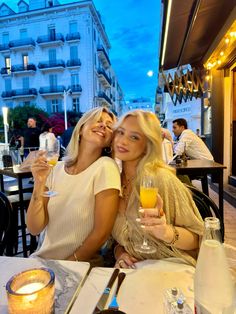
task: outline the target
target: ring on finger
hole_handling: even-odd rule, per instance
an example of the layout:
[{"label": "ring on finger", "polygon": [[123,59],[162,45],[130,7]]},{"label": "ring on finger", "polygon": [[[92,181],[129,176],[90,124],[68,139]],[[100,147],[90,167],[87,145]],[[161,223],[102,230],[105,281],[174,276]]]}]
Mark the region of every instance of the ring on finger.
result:
[{"label": "ring on finger", "polygon": [[118,264],[121,268],[123,264],[124,263],[126,262],[122,259],[118,261]]}]

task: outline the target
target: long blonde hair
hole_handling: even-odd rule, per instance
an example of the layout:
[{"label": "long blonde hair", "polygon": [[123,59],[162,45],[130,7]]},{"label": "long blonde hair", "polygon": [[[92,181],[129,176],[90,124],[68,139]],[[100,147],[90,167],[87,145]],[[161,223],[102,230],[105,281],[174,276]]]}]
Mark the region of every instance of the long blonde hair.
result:
[{"label": "long blonde hair", "polygon": [[160,123],[158,119],[154,113],[146,111],[140,110],[134,110],[130,111],[123,115],[115,125],[114,130],[118,129],[127,117],[131,116],[137,118],[137,121],[142,131],[147,139],[147,145],[146,152],[139,162],[139,163],[136,169],[136,175],[134,183],[134,187],[133,191],[136,196],[138,196],[139,192],[140,179],[144,172],[152,172],[158,171],[158,168],[165,168],[173,172],[174,172],[173,168],[167,166],[163,160],[162,149],[162,145],[161,128]]},{"label": "long blonde hair", "polygon": [[112,118],[113,122],[116,122],[116,118],[114,114],[105,107],[96,107],[83,114],[83,115],[78,122],[72,134],[71,139],[67,147],[65,156],[63,159],[68,167],[76,163],[78,156],[79,151],[80,135],[82,129],[85,124],[89,121],[98,121],[104,111],[106,113]]}]

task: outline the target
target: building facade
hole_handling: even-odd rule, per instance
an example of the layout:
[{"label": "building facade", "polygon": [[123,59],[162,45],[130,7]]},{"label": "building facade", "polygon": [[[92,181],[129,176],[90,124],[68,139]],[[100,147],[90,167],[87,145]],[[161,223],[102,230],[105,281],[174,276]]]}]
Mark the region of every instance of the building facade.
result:
[{"label": "building facade", "polygon": [[92,1],[84,1],[62,5],[56,0],[29,0],[29,4],[22,0],[18,2],[18,13],[14,12],[7,4],[3,3],[0,8],[0,106],[14,107],[25,104],[34,104],[50,113],[63,111],[65,106],[67,110],[84,112],[93,107],[103,105],[110,108],[119,113],[123,99],[123,93],[112,68],[109,56],[110,43],[101,20],[100,15],[94,6]]},{"label": "building facade", "polygon": [[123,107],[122,113],[124,113],[131,110],[141,109],[142,110],[154,112],[154,105],[149,98],[139,97],[141,98],[131,99],[124,104]]}]

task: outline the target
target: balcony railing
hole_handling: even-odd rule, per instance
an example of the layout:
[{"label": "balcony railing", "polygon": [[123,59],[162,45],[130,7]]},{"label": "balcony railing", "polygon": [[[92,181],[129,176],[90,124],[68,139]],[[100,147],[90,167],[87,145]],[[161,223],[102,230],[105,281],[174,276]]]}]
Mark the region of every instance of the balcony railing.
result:
[{"label": "balcony railing", "polygon": [[70,33],[66,35],[66,41],[79,41],[81,37],[79,32],[73,32],[75,33]]},{"label": "balcony railing", "polygon": [[24,48],[28,46],[30,48],[34,48],[35,46],[35,41],[31,38],[24,38],[26,39],[13,40],[9,42],[9,45],[10,49],[16,49],[24,47]]},{"label": "balcony railing", "polygon": [[3,97],[1,98],[11,98],[12,96],[12,91],[3,91],[1,96]]},{"label": "balcony railing", "polygon": [[0,47],[0,52],[7,51],[10,49],[9,46],[9,44],[1,44]]},{"label": "balcony railing", "polygon": [[54,44],[56,43],[60,44],[64,43],[64,36],[60,33],[56,33],[58,34],[50,35],[38,36],[37,41],[37,42],[39,45],[43,45],[47,44],[46,45],[51,43]]},{"label": "balcony railing", "polygon": [[39,92],[41,94],[49,94],[60,93],[64,93],[65,89],[66,90],[65,86],[49,86],[45,87],[40,87]]},{"label": "balcony railing", "polygon": [[80,67],[81,66],[81,62],[80,59],[71,59],[67,61],[66,66],[69,67]]},{"label": "balcony railing", "polygon": [[65,68],[65,64],[64,60],[52,60],[54,61],[49,61],[39,62],[38,67],[39,69],[43,69],[58,68]]},{"label": "balcony railing", "polygon": [[33,64],[29,64],[25,65],[13,65],[11,68],[11,70],[13,73],[18,72],[30,71],[34,71],[35,73],[36,69],[36,66]]},{"label": "balcony railing", "polygon": [[69,88],[72,92],[73,93],[81,93],[82,92],[82,88],[80,84],[75,84],[77,85],[72,85],[68,86],[68,90]]},{"label": "balcony railing", "polygon": [[104,84],[106,87],[110,87],[112,82],[111,78],[110,78],[104,70],[105,69],[99,68],[98,67],[97,72],[100,78],[102,78],[102,80]]},{"label": "balcony railing", "polygon": [[103,99],[111,105],[112,103],[110,99],[105,93],[106,92],[100,91],[98,93],[98,98]]},{"label": "balcony railing", "polygon": [[107,54],[103,46],[101,45],[100,44],[97,48],[99,58],[100,58],[105,68],[108,68],[111,64],[111,63]]},{"label": "balcony railing", "polygon": [[12,90],[12,97],[17,98],[17,97],[26,96],[37,96],[37,90],[34,88],[31,88],[27,89],[20,89]]},{"label": "balcony railing", "polygon": [[1,72],[0,70],[1,75],[10,75],[11,73],[11,68],[9,67],[5,67],[1,68]]}]

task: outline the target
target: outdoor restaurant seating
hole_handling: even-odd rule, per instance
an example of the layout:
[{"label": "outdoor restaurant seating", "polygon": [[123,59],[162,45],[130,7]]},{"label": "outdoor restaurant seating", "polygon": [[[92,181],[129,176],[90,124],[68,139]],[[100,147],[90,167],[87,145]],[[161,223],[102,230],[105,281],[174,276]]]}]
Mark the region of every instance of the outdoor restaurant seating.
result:
[{"label": "outdoor restaurant seating", "polygon": [[0,192],[0,255],[4,255],[3,254],[11,256],[13,255],[14,238],[13,221],[13,209],[11,204],[7,197],[4,193]]},{"label": "outdoor restaurant seating", "polygon": [[222,240],[224,239],[224,224],[222,216],[218,207],[212,199],[194,186],[185,184],[191,191],[192,193],[193,199],[201,215],[203,220],[207,217],[215,217],[219,219],[220,221],[221,228]]}]

